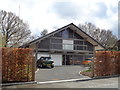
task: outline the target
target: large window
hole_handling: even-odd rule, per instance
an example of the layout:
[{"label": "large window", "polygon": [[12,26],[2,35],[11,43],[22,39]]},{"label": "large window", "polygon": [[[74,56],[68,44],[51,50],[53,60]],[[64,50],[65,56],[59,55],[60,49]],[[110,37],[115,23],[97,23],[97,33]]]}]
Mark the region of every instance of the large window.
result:
[{"label": "large window", "polygon": [[58,32],[60,33],[57,33],[53,36],[56,37],[62,37],[62,32]]},{"label": "large window", "polygon": [[51,39],[51,48],[54,49],[62,49],[62,39],[52,38]]},{"label": "large window", "polygon": [[62,32],[62,36],[64,39],[68,39],[69,37],[69,31],[67,29]]},{"label": "large window", "polygon": [[50,40],[51,39],[47,38],[43,40],[42,39],[38,46],[38,48],[43,49],[49,49],[50,47]]},{"label": "large window", "polygon": [[87,41],[86,40],[85,45],[87,45],[87,50],[92,51],[93,51],[93,45]]},{"label": "large window", "polygon": [[74,33],[74,38],[77,39],[83,39],[81,36],[76,33]]},{"label": "large window", "polygon": [[63,55],[63,60],[62,64],[65,65],[80,65],[82,63],[83,59],[83,55]]},{"label": "large window", "polygon": [[69,28],[68,28],[63,31],[62,32],[62,36],[64,39],[73,38],[73,30],[72,30]]},{"label": "large window", "polygon": [[81,64],[83,60],[83,56],[81,55],[74,55],[74,65],[80,65]]},{"label": "large window", "polygon": [[83,46],[75,45],[74,46],[74,50],[84,50],[84,47]]},{"label": "large window", "polygon": [[81,45],[83,45],[83,41],[75,40],[74,39],[74,44]]}]

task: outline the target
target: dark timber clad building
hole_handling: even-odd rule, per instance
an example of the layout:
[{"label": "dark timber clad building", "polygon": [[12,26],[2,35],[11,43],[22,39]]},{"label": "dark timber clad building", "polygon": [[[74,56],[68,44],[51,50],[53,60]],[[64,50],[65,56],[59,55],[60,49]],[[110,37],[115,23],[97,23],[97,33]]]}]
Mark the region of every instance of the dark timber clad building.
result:
[{"label": "dark timber clad building", "polygon": [[93,55],[94,51],[100,49],[104,49],[104,47],[99,43],[87,34],[84,32],[82,30],[72,23],[70,24],[65,26],[44,36],[37,39],[33,41],[28,44],[23,46],[24,47],[26,47],[33,48],[35,52],[35,55],[37,59],[41,57],[42,56],[50,56],[52,57],[54,61],[56,66],[67,65],[77,65],[81,64],[82,61],[86,58],[93,57]]}]

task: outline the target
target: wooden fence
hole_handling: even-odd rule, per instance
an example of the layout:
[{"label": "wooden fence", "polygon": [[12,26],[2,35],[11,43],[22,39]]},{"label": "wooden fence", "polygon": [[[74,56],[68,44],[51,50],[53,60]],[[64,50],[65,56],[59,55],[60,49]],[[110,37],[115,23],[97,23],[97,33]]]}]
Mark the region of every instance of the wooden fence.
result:
[{"label": "wooden fence", "polygon": [[14,82],[33,81],[35,80],[35,61],[33,56],[32,49],[15,48],[14,48],[2,48],[2,81],[3,83],[10,82]]},{"label": "wooden fence", "polygon": [[120,51],[97,51],[95,56],[94,63],[94,74],[95,78],[97,76],[104,76],[119,75],[120,73]]}]

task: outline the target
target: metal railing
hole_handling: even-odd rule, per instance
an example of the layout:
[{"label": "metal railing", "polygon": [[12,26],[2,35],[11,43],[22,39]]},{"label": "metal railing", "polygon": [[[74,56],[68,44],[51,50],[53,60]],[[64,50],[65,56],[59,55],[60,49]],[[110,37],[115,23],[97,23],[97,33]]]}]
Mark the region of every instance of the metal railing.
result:
[{"label": "metal railing", "polygon": [[65,44],[57,43],[53,43],[50,45],[50,49],[56,49],[69,50],[82,50],[87,51],[87,45],[81,45],[69,44]]}]

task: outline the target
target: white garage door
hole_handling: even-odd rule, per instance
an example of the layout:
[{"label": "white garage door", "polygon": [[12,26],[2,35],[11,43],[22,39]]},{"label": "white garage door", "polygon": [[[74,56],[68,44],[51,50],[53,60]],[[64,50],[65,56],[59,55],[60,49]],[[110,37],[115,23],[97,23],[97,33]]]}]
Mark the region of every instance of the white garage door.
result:
[{"label": "white garage door", "polygon": [[54,61],[55,66],[61,66],[62,64],[62,55],[54,54],[52,54],[51,57]]}]

